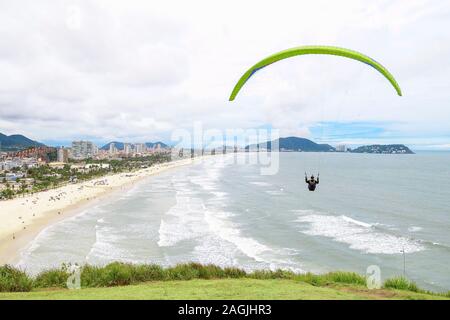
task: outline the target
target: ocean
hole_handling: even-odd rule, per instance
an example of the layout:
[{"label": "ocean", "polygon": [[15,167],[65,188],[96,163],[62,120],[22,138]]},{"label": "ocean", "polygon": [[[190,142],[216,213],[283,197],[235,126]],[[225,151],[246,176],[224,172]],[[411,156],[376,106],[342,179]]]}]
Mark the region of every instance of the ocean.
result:
[{"label": "ocean", "polygon": [[[197,164],[172,169],[138,183],[131,189],[43,230],[31,244],[22,252],[19,266],[33,273],[68,262],[103,264],[114,261],[168,265],[190,261],[240,267],[247,270],[284,268],[298,272],[309,271],[319,273],[337,270],[353,271],[364,274],[369,266],[379,266],[383,279],[404,274],[422,287],[437,291],[450,291],[450,153],[425,152],[412,155],[390,155],[335,153],[279,153],[279,166],[274,175],[261,175],[261,166],[256,161],[257,154],[231,154],[206,158]],[[305,170],[308,174],[320,172],[320,183],[315,192],[309,192],[303,179]]]}]

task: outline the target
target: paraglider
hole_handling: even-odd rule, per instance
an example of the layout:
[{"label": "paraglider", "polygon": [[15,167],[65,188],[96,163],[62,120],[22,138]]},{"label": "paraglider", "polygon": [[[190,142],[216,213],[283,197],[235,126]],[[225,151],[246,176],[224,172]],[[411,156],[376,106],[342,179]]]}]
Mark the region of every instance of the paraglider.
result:
[{"label": "paraglider", "polygon": [[308,190],[311,191],[315,191],[316,187],[319,183],[319,173],[315,179],[314,175],[310,175],[312,176],[308,179],[306,172],[305,171],[305,183],[309,184],[308,185]]},{"label": "paraglider", "polygon": [[379,72],[389,81],[400,97],[402,94],[401,89],[392,74],[382,65],[373,59],[361,53],[351,50],[343,48],[328,46],[301,46],[281,51],[274,54],[258,62],[244,73],[236,84],[229,98],[229,101],[233,101],[246,82],[259,70],[271,64],[281,60],[296,56],[302,55],[313,54],[332,55],[339,56],[359,61],[371,66]]},{"label": "paraglider", "polygon": [[[400,87],[393,76],[383,65],[371,58],[359,52],[344,48],[329,46],[301,46],[281,51],[265,58],[254,65],[243,74],[234,87],[228,101],[233,101],[236,97],[244,85],[256,72],[265,67],[278,61],[296,56],[312,54],[340,56],[346,58],[356,60],[364,63],[372,67],[384,76],[388,80],[395,90],[399,97],[403,95]],[[309,180],[305,172],[305,181],[308,185],[308,189],[313,192],[316,188],[316,185],[319,184],[319,177],[316,178],[312,175]]]}]

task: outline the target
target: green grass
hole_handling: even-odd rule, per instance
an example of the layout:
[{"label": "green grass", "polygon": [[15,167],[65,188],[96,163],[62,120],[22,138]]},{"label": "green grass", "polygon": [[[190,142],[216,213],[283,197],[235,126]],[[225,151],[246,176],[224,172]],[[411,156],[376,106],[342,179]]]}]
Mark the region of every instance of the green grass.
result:
[{"label": "green grass", "polygon": [[366,279],[362,276],[356,273],[350,272],[344,272],[339,271],[335,272],[329,272],[331,273],[316,275],[318,274],[309,273],[297,275],[295,277],[296,279],[310,284],[316,286],[324,286],[332,284],[348,284],[359,285],[364,286],[366,283]]},{"label": "green grass", "polygon": [[33,282],[26,273],[20,270],[7,265],[0,267],[0,292],[16,292],[31,291]]},{"label": "green grass", "polygon": [[404,278],[395,278],[387,280],[381,290],[367,290],[366,279],[357,273],[339,271],[319,275],[310,273],[298,274],[283,270],[260,270],[249,272],[236,268],[222,268],[215,265],[204,265],[196,263],[187,263],[165,268],[157,265],[139,265],[115,262],[104,266],[84,265],[81,270],[81,290],[66,290],[66,283],[69,276],[70,265],[64,265],[59,269],[47,270],[33,277],[18,269],[8,266],[0,267],[0,293],[0,299],[111,299],[117,298],[144,299],[427,299],[450,298],[449,294],[437,294],[420,289],[413,283]]},{"label": "green grass", "polygon": [[292,279],[260,279],[243,278],[239,279],[221,279],[207,280],[203,279],[187,280],[178,280],[147,282],[142,284],[104,288],[89,288],[77,290],[60,289],[52,290],[48,289],[22,293],[0,293],[0,299],[221,299],[242,299],[246,300],[259,299],[305,300],[310,299],[318,300],[323,299],[348,299],[352,300],[379,299],[444,299],[444,297],[401,290],[382,289],[378,290],[369,290],[362,286],[351,285],[318,287],[304,282]]},{"label": "green grass", "polygon": [[62,269],[55,269],[44,271],[37,275],[33,282],[33,287],[38,288],[50,288],[54,287],[65,288],[67,287],[67,280],[69,275],[64,268]]},{"label": "green grass", "polygon": [[406,290],[416,292],[423,291],[418,288],[416,284],[403,277],[399,277],[395,278],[389,279],[385,281],[384,286],[385,288],[389,288],[401,290]]}]

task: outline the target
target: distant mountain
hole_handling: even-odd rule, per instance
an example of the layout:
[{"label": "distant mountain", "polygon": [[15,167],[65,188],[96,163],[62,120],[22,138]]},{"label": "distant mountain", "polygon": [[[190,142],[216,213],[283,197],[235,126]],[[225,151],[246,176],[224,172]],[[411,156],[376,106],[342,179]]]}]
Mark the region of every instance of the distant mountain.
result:
[{"label": "distant mountain", "polygon": [[124,150],[124,143],[122,142],[112,141],[114,142],[110,142],[100,148],[102,150],[108,150],[110,149],[110,145],[113,144],[114,144],[117,149],[120,150]]},{"label": "distant mountain", "polygon": [[[124,150],[124,144],[126,143],[114,141],[112,142],[110,142],[105,145],[101,147],[101,150],[109,150],[112,143],[114,143],[116,148],[119,150]],[[153,148],[157,145],[159,144],[161,148],[166,148],[168,147],[165,143],[161,142],[147,142],[144,144],[148,147],[146,148]],[[134,144],[130,144],[133,146],[134,148]]]},{"label": "distant mountain", "polygon": [[159,141],[157,142],[153,142],[155,143],[150,142],[146,142],[145,144],[147,147],[148,148],[153,148],[157,146],[159,143],[161,149],[162,148],[169,148],[167,147],[169,146],[164,143]]},{"label": "distant mountain", "polygon": [[30,147],[39,146],[43,146],[45,145],[41,143],[30,139],[22,135],[17,134],[8,136],[4,134],[0,133],[0,151],[16,151],[25,149]]},{"label": "distant mountain", "polygon": [[350,152],[355,153],[366,153],[387,154],[414,154],[414,152],[412,151],[406,146],[402,144],[392,144],[390,145],[372,145],[362,146],[355,149]]},{"label": "distant mountain", "polygon": [[257,144],[246,146],[245,150],[251,149],[255,149],[259,148],[271,150],[272,148],[272,144],[278,143],[279,150],[285,152],[334,152],[335,148],[327,144],[318,144],[308,139],[296,137],[288,137],[286,138],[282,138],[264,143]]}]

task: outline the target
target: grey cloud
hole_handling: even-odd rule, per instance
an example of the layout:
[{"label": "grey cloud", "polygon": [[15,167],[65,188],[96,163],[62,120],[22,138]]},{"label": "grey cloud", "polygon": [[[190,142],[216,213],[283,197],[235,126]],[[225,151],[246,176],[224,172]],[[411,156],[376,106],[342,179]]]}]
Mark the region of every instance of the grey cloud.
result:
[{"label": "grey cloud", "polygon": [[[289,132],[309,133],[308,127],[320,121],[405,121],[406,126],[390,128],[415,136],[414,127],[423,128],[420,134],[433,131],[434,136],[446,135],[450,114],[447,107],[450,65],[447,58],[450,51],[450,6],[447,1],[394,1],[367,5],[367,1],[329,2],[286,1],[276,6],[262,4],[258,1],[217,3],[176,1],[172,2],[138,1],[130,4],[119,1],[19,1],[0,4],[0,133],[28,133],[36,139],[95,137],[100,139],[120,136],[134,138],[170,136],[169,131],[179,127],[191,128],[194,121],[201,121],[207,126],[219,128],[254,127],[269,124]],[[404,97],[398,98],[385,80],[371,68],[353,61],[330,57],[304,57],[275,64],[261,71],[250,80],[235,102],[229,103],[227,99],[232,87],[243,71],[265,55],[293,46],[319,43],[349,47],[368,54],[383,63],[394,73],[405,92]],[[73,22],[74,8],[80,10],[79,24]],[[260,8],[258,16],[253,14],[255,5]],[[426,131],[430,121],[435,129]]]}]

